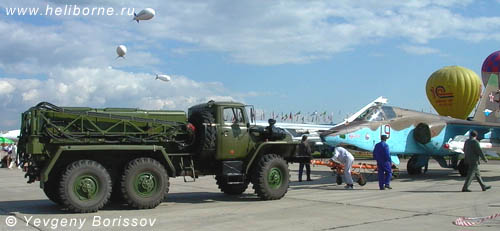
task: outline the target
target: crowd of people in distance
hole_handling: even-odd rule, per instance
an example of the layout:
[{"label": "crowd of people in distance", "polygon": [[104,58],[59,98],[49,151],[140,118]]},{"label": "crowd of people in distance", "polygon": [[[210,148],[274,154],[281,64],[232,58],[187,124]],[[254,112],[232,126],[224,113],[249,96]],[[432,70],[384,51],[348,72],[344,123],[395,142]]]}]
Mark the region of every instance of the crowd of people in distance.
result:
[{"label": "crowd of people in distance", "polygon": [[12,169],[18,167],[16,168],[21,168],[21,164],[17,154],[17,145],[16,143],[10,144],[3,143],[2,145],[1,143],[0,154],[0,167],[3,168],[7,168]]}]

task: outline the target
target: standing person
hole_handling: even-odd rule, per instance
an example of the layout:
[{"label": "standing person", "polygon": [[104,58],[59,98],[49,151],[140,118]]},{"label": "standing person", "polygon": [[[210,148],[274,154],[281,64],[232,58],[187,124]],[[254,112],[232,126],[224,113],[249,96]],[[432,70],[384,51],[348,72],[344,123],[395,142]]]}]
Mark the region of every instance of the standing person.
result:
[{"label": "standing person", "polygon": [[11,167],[12,159],[12,149],[11,144],[9,144],[4,146],[3,147],[3,151],[8,154],[6,154],[6,167],[10,169],[12,166]]},{"label": "standing person", "polygon": [[480,148],[479,142],[477,141],[477,137],[478,133],[474,129],[470,133],[470,137],[464,144],[465,163],[468,168],[466,178],[461,192],[471,192],[468,188],[472,180],[472,177],[475,177],[484,192],[492,187],[485,185],[480,175],[479,164],[480,164],[479,159],[480,158],[487,163],[487,160],[484,154]]},{"label": "standing person", "polygon": [[354,159],[353,155],[348,151],[342,147],[336,147],[334,151],[334,155],[331,159],[336,162],[338,162],[344,165],[344,180],[346,183],[345,189],[354,189],[353,186],[353,182],[351,174],[351,170]]},{"label": "standing person", "polygon": [[18,166],[18,159],[17,150],[17,146],[15,143],[10,145],[10,149],[9,153],[11,157],[11,162],[9,166],[10,169],[14,167]]},{"label": "standing person", "polygon": [[373,156],[377,162],[377,166],[379,186],[379,190],[392,189],[390,182],[392,175],[392,171],[391,167],[392,163],[389,150],[389,147],[386,142],[387,138],[387,135],[381,135],[381,142],[377,143],[373,151]]},{"label": "standing person", "polygon": [[[0,167],[8,167],[7,163],[8,158],[8,154],[5,150],[5,145],[3,142],[0,147]],[[5,161],[5,165],[4,163]]]},{"label": "standing person", "polygon": [[310,159],[311,161],[312,156],[311,149],[308,142],[307,141],[307,136],[303,134],[301,142],[299,145],[299,155],[308,159],[309,161],[308,163],[300,163],[299,166],[299,174],[298,179],[299,177],[299,182],[302,182],[302,177],[304,165],[306,168],[307,181],[312,181],[312,179],[310,177],[311,170],[310,167]]}]

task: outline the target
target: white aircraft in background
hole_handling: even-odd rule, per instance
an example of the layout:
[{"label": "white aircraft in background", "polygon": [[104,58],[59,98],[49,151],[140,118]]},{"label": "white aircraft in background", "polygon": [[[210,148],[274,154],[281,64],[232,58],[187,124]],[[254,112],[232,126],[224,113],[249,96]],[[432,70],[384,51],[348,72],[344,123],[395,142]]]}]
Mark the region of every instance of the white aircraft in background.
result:
[{"label": "white aircraft in background", "polygon": [[[383,105],[387,103],[388,99],[381,96],[376,99],[365,106],[342,122],[334,125],[298,123],[290,123],[276,122],[275,126],[284,129],[290,133],[294,141],[301,141],[302,135],[307,135],[309,143],[314,143],[314,150],[322,150],[317,148],[324,145],[319,136],[319,133],[341,125],[347,124],[353,121],[370,108],[374,106]],[[260,126],[267,126],[269,125],[267,121],[256,121],[256,124]]]},{"label": "white aircraft in background", "polygon": [[4,133],[0,133],[0,137],[8,138],[9,139],[14,141],[18,141],[18,136],[20,135],[20,131],[19,129],[17,130],[11,130]]},{"label": "white aircraft in background", "polygon": [[[317,146],[323,145],[319,136],[319,131],[325,131],[329,129],[334,127],[336,125],[322,125],[314,124],[294,123],[290,123],[276,122],[275,126],[284,129],[291,134],[294,141],[301,141],[302,135],[307,135],[310,143],[314,142],[314,145]],[[256,125],[263,126],[267,126],[270,124],[266,121],[257,121]]]}]

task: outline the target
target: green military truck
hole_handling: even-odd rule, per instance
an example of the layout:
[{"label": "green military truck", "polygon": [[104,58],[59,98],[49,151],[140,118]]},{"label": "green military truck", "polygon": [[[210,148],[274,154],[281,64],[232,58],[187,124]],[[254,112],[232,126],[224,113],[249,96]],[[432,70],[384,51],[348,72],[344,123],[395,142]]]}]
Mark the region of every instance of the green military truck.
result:
[{"label": "green military truck", "polygon": [[141,209],[149,209],[155,207],[165,200],[170,186],[169,177],[184,177],[184,181],[195,181],[198,176],[214,175],[218,186],[223,193],[234,195],[242,194],[251,182],[256,193],[261,199],[268,200],[280,199],[286,194],[289,183],[289,172],[287,162],[301,161],[296,155],[297,144],[284,130],[274,127],[272,122],[266,127],[254,125],[255,112],[252,106],[234,102],[209,102],[190,107],[187,114],[183,111],[149,110],[126,108],[107,108],[99,109],[83,107],[59,107],[46,102],[39,103],[22,114],[22,122],[18,148],[21,157],[27,165],[26,174],[29,184],[40,180],[40,186],[50,200],[66,207],[75,212],[95,212],[112,200],[123,202],[134,208]]}]

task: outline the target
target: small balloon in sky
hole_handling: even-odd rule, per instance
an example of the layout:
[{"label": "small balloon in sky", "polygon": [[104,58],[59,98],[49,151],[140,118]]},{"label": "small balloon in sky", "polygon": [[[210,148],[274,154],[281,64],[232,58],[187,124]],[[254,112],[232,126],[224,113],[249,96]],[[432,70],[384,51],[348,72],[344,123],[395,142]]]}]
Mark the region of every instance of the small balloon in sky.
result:
[{"label": "small balloon in sky", "polygon": [[149,20],[155,16],[155,10],[151,8],[146,8],[142,10],[138,13],[139,14],[134,13],[134,16],[133,20],[137,21],[138,24],[140,20]]},{"label": "small balloon in sky", "polygon": [[117,56],[118,54],[117,58],[122,57],[120,58],[125,58],[124,56],[126,55],[127,49],[125,45],[119,45],[116,50]]},{"label": "small balloon in sky", "polygon": [[157,74],[155,79],[161,80],[167,82],[169,82],[171,79],[172,78],[168,75],[162,74]]}]

